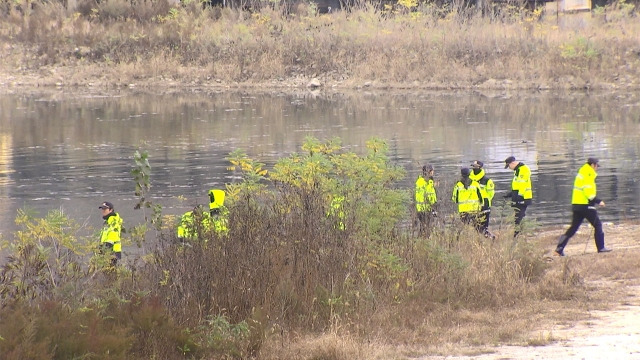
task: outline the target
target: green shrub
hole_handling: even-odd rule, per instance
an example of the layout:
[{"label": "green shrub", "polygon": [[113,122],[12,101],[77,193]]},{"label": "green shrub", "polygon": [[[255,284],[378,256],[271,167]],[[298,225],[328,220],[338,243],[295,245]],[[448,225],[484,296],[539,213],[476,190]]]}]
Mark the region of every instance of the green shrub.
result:
[{"label": "green shrub", "polygon": [[[59,210],[52,210],[43,218],[38,218],[26,210],[19,210],[16,219],[16,223],[20,229],[14,233],[13,239],[5,241],[3,246],[9,255],[0,272],[0,306],[17,301],[24,301],[28,302],[44,299],[52,299],[65,294],[71,299],[75,298],[83,290],[78,285],[87,274],[83,269],[83,258],[88,255],[93,245],[83,239],[76,237],[78,227],[76,223]],[[71,288],[75,290],[68,293]]]}]

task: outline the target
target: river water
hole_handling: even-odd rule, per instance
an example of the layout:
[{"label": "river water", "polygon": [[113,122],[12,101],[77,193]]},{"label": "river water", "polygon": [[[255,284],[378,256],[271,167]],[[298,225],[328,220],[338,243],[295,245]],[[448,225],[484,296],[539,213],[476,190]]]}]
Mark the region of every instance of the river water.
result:
[{"label": "river water", "polygon": [[[484,161],[487,173],[493,178],[499,191],[507,191],[513,172],[504,169],[504,159],[512,154],[531,167],[534,190],[534,204],[529,208],[528,216],[543,225],[567,224],[570,216],[570,194],[575,173],[589,155],[599,157],[598,195],[608,204],[600,213],[604,221],[616,222],[640,219],[640,199],[640,93],[607,94],[538,92],[534,93],[433,93],[385,92],[315,93],[303,91],[296,94],[245,92],[188,92],[169,94],[151,94],[127,90],[105,93],[88,91],[83,93],[59,91],[0,94],[0,230],[5,236],[16,227],[13,222],[18,208],[29,208],[43,216],[50,209],[61,209],[79,223],[98,227],[102,222],[97,207],[102,201],[111,201],[129,224],[142,223],[143,215],[134,209],[133,154],[137,148],[148,151],[152,168],[151,201],[163,206],[165,214],[180,214],[198,203],[207,204],[206,190],[235,181],[225,158],[232,150],[241,149],[269,167],[278,159],[298,150],[308,135],[321,139],[339,137],[350,150],[360,152],[369,138],[378,137],[388,141],[392,161],[408,170],[407,179],[399,185],[410,189],[421,165],[428,162],[435,165],[438,179],[451,181],[459,176],[459,169],[477,159]],[[440,198],[446,201],[451,189],[439,189]]]}]

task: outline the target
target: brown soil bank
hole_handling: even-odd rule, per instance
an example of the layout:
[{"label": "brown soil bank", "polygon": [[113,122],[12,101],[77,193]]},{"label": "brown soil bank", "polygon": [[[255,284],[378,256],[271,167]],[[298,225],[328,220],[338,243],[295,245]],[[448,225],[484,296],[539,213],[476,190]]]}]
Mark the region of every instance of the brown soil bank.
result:
[{"label": "brown soil bank", "polygon": [[131,86],[155,88],[216,87],[266,87],[285,88],[310,86],[330,88],[487,89],[640,89],[640,28],[634,5],[623,2],[590,13],[555,16],[539,10],[533,12],[506,7],[491,17],[482,17],[420,5],[415,12],[406,12],[400,4],[392,11],[377,11],[372,8],[318,15],[312,7],[301,6],[287,15],[271,10],[249,13],[217,8],[204,8],[194,3],[184,6],[170,5],[164,0],[132,4],[123,0],[81,2],[74,13],[56,4],[36,4],[28,12],[14,2],[0,9],[0,87],[38,86],[91,86],[102,87]]}]

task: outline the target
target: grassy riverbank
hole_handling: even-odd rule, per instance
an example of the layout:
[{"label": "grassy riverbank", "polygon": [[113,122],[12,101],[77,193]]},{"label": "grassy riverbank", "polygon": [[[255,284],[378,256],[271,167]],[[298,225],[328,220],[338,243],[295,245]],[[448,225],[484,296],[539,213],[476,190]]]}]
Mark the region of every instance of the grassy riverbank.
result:
[{"label": "grassy riverbank", "polygon": [[0,38],[3,44],[0,50],[0,81],[3,86],[88,86],[191,87],[304,87],[315,77],[324,87],[353,88],[361,87],[445,89],[487,88],[492,89],[636,89],[640,87],[640,26],[634,5],[623,2],[585,14],[555,16],[541,11],[530,11],[506,6],[494,15],[486,17],[420,5],[417,12],[402,11],[402,5],[392,12],[367,8],[321,15],[315,14],[313,7],[302,5],[289,14],[267,9],[252,13],[216,8],[203,8],[196,4],[174,7],[163,1],[138,3],[134,6],[123,0],[111,0],[96,4],[90,1],[80,3],[76,12],[70,12],[56,4],[39,4],[26,12],[19,6],[5,5],[0,15]]},{"label": "grassy riverbank", "polygon": [[[95,252],[97,232],[66,217],[62,210],[52,210],[43,219],[21,210],[15,221],[20,230],[0,238],[1,249],[9,255],[0,268],[0,351],[6,359],[66,359],[93,356],[106,359],[365,359],[414,358],[425,355],[482,354],[498,344],[549,345],[559,339],[552,333],[557,324],[569,324],[588,317],[589,311],[637,301],[626,289],[639,284],[640,272],[636,265],[638,247],[634,239],[639,224],[606,224],[607,244],[615,252],[596,254],[590,229],[585,225],[566,249],[566,259],[550,256],[561,229],[541,229],[527,220],[521,237],[514,241],[512,219],[495,217],[491,229],[498,237],[490,241],[461,223],[453,204],[443,199],[438,204],[438,216],[429,236],[418,234],[411,189],[396,186],[406,172],[388,160],[389,148],[383,140],[371,139],[362,153],[351,152],[336,140],[324,142],[308,137],[298,153],[281,159],[271,169],[238,150],[229,155],[230,167],[238,181],[226,186],[227,232],[195,225],[192,239],[176,240],[176,218],[149,201],[151,168],[146,153],[136,152],[133,179],[144,222],[138,225],[125,222],[127,230],[123,237],[124,258],[117,268],[108,267],[108,258]],[[512,210],[495,206],[495,213]]]}]

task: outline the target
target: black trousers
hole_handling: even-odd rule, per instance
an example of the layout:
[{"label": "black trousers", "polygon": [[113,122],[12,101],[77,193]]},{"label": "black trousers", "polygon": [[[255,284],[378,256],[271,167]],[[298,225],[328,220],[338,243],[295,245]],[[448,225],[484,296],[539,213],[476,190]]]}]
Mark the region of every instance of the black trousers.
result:
[{"label": "black trousers", "polygon": [[600,220],[596,209],[587,207],[579,207],[581,208],[574,207],[571,226],[560,239],[557,249],[563,250],[569,240],[577,231],[584,219],[587,219],[594,228],[594,232],[595,244],[598,251],[604,248],[604,233],[602,228],[602,224]]},{"label": "black trousers", "polygon": [[435,212],[431,211],[418,211],[417,213],[419,225],[419,233],[425,235],[429,235],[431,229],[435,223],[435,216],[436,218]]},{"label": "black trousers", "polygon": [[525,203],[523,204],[516,203],[512,203],[512,208],[514,209],[515,215],[515,226],[514,237],[517,237],[521,231],[520,226],[520,225],[526,214],[526,210],[528,206],[529,205]]},{"label": "black trousers", "polygon": [[488,209],[483,211],[479,219],[480,223],[479,225],[480,227],[480,232],[484,234],[489,234],[488,228],[489,226],[491,210],[489,209]]}]

